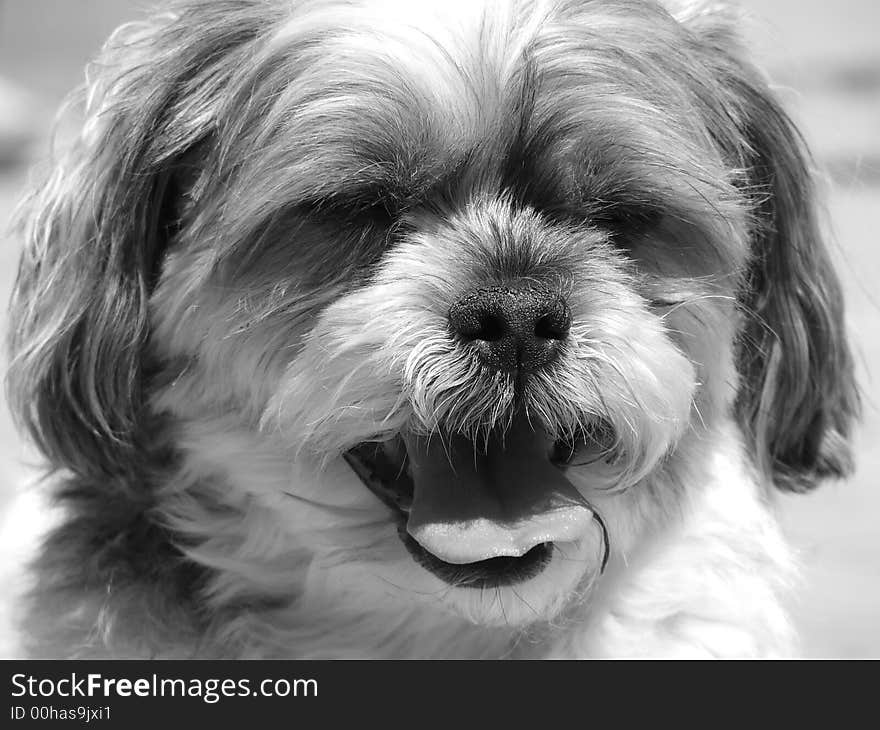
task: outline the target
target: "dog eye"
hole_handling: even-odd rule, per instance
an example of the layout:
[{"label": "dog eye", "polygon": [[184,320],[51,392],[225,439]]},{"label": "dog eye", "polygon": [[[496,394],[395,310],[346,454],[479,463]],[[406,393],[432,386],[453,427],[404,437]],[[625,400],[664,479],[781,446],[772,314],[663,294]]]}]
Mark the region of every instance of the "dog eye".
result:
[{"label": "dog eye", "polygon": [[329,197],[305,201],[298,206],[300,213],[315,222],[333,225],[388,228],[394,223],[398,216],[395,206],[391,205],[387,199],[381,198],[356,197],[351,198],[331,196]]},{"label": "dog eye", "polygon": [[593,224],[610,232],[615,241],[625,242],[626,238],[644,233],[659,224],[663,214],[658,210],[641,206],[621,205],[610,205],[596,210],[591,214],[590,219]]},{"label": "dog eye", "polygon": [[591,213],[589,220],[595,226],[604,230],[610,235],[610,239],[613,244],[625,250],[629,249],[633,241],[658,226],[663,216],[661,211],[644,207],[624,206],[607,207]]}]

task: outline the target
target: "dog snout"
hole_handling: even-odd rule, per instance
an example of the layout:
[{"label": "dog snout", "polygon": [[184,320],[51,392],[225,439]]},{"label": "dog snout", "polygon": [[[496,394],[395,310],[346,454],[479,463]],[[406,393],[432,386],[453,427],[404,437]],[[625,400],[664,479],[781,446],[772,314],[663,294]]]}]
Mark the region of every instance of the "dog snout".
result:
[{"label": "dog snout", "polygon": [[552,362],[557,356],[561,344],[568,336],[571,325],[570,309],[561,295],[548,289],[531,286],[496,286],[473,290],[461,298],[449,310],[449,322],[452,330],[461,340],[476,347],[479,356],[486,365],[497,370],[529,372],[537,370]]}]

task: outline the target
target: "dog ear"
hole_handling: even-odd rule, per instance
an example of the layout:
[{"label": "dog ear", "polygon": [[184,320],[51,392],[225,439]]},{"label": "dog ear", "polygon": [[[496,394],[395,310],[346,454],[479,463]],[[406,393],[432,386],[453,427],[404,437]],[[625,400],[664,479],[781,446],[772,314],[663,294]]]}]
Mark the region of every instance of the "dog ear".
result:
[{"label": "dog ear", "polygon": [[835,272],[819,226],[813,178],[800,135],[784,111],[766,89],[744,86],[740,91],[747,109],[745,135],[748,141],[747,182],[749,192],[756,197],[751,259],[742,296],[746,324],[741,338],[738,364],[743,384],[735,408],[762,462],[771,471],[774,483],[784,491],[809,491],[823,478],[846,476],[852,468],[849,438],[852,423],[859,410],[858,395],[847,337],[841,284]]},{"label": "dog ear", "polygon": [[801,135],[761,75],[748,61],[739,41],[737,13],[729,4],[689,0],[675,0],[677,18],[691,31],[716,79],[723,100],[720,118],[725,120],[713,132],[735,165],[743,170],[741,187],[754,212],[751,240],[751,259],[740,298],[745,323],[738,347],[738,369],[742,380],[734,409],[758,463],[780,489],[799,492],[811,489],[824,477],[843,477],[853,468],[848,437],[860,405],[846,333],[842,291],[820,228],[812,164]]},{"label": "dog ear", "polygon": [[145,423],[145,351],[150,332],[148,298],[159,273],[164,248],[175,235],[185,199],[179,187],[193,183],[192,160],[212,133],[214,111],[230,74],[242,65],[229,56],[253,35],[247,24],[232,11],[224,17],[225,3],[201,3],[186,11],[197,18],[167,14],[119,29],[89,72],[81,95],[85,119],[81,133],[53,163],[45,183],[26,200],[18,220],[25,244],[10,310],[10,363],[7,386],[11,408],[55,468],[66,468],[80,475],[101,479],[138,468]]}]

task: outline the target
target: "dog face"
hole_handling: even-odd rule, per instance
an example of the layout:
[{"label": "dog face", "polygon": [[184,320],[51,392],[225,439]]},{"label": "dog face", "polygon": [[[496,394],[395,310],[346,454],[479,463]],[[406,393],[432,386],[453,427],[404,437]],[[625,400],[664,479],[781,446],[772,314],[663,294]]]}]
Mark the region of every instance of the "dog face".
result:
[{"label": "dog face", "polygon": [[137,474],[146,461],[155,467],[154,436],[180,454],[162,490],[162,519],[193,559],[226,571],[211,587],[213,597],[234,592],[230,554],[266,557],[262,576],[239,574],[277,595],[296,565],[297,591],[322,590],[404,605],[431,604],[478,622],[518,624],[554,617],[596,582],[612,549],[624,551],[698,488],[700,465],[733,422],[757,474],[783,488],[810,488],[818,478],[846,470],[846,436],[856,404],[838,287],[817,232],[810,177],[797,133],[739,49],[729,16],[691,4],[670,10],[652,2],[469,2],[432,9],[414,3],[326,1],[190,3],[116,36],[90,84],[85,131],[33,199],[14,311],[12,394],[21,416],[54,464],[89,478]]}]

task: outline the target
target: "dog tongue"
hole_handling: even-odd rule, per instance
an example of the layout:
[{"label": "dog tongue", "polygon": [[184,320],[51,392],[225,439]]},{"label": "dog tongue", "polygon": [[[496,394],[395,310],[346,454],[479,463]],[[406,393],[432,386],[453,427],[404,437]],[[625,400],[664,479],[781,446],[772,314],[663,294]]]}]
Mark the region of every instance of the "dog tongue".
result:
[{"label": "dog tongue", "polygon": [[435,435],[430,438],[412,435],[404,435],[415,489],[406,530],[421,546],[448,563],[464,564],[501,556],[521,556],[540,543],[572,540],[586,533],[592,521],[592,513],[584,499],[548,459],[549,444],[543,435],[535,432],[522,418],[501,438],[491,437],[487,449],[475,449],[473,443],[461,437]]}]

